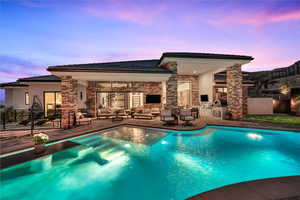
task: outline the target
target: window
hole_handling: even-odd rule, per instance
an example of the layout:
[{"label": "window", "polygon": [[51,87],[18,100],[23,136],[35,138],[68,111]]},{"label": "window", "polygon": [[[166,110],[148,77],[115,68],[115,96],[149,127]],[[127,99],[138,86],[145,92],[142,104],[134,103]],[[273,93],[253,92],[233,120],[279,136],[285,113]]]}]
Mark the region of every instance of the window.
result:
[{"label": "window", "polygon": [[215,98],[213,99],[221,99],[219,98],[223,99],[226,99],[227,97],[227,88],[225,87],[215,87]]},{"label": "window", "polygon": [[83,98],[83,94],[81,90],[80,95],[80,100],[84,99]]},{"label": "window", "polygon": [[52,115],[59,113],[60,111],[62,99],[61,96],[61,92],[44,92],[44,108],[45,116]]},{"label": "window", "polygon": [[101,109],[102,108],[124,109],[128,109],[138,107],[143,105],[143,93],[139,93],[121,92],[97,92],[97,108]]},{"label": "window", "polygon": [[96,87],[101,88],[111,88],[111,83],[109,82],[98,82],[96,86]]},{"label": "window", "polygon": [[112,83],[112,87],[115,88],[127,88],[128,87],[127,83]]},{"label": "window", "polygon": [[178,99],[178,105],[181,106],[187,107],[187,108],[192,106],[192,88],[191,81],[178,81],[177,91]]},{"label": "window", "polygon": [[27,92],[25,92],[25,105],[29,105],[29,93]]}]

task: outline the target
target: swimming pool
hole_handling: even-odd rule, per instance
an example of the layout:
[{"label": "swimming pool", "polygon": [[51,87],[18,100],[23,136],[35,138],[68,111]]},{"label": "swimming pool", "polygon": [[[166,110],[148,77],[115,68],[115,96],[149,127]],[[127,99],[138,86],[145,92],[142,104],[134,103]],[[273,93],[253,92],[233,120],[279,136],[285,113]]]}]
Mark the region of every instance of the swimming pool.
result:
[{"label": "swimming pool", "polygon": [[15,199],[60,199],[64,200],[101,199],[157,199],[184,199],[192,196],[221,186],[244,181],[265,178],[295,175],[300,175],[300,133],[292,132],[209,126],[200,130],[187,132],[146,129],[124,126],[75,138],[69,140],[81,145],[49,155],[41,159],[31,161],[1,170],[1,176],[0,199],[6,200]]}]

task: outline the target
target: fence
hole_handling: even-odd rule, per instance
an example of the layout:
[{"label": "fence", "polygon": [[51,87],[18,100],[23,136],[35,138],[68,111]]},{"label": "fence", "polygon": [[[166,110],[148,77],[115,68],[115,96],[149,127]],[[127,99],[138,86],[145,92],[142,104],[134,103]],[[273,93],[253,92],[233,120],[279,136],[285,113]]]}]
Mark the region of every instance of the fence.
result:
[{"label": "fence", "polygon": [[273,114],[273,99],[271,98],[248,98],[248,114],[258,114],[256,115],[263,114]]},{"label": "fence", "polygon": [[41,129],[61,128],[61,117],[59,114],[46,117],[45,117],[43,112],[37,113],[32,113],[29,111],[24,111],[26,110],[19,111],[11,109],[5,109],[7,110],[2,110],[0,113],[0,131],[11,130],[22,130]]}]

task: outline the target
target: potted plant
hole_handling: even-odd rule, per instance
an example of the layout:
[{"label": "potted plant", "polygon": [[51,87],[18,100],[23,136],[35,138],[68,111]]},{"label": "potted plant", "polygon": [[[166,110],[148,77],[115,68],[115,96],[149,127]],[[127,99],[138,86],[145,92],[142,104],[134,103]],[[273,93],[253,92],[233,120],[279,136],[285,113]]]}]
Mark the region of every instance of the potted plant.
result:
[{"label": "potted plant", "polygon": [[40,133],[38,134],[34,134],[33,136],[34,148],[35,153],[39,154],[45,152],[46,148],[45,144],[48,142],[49,138],[50,137],[46,134],[44,133]]}]

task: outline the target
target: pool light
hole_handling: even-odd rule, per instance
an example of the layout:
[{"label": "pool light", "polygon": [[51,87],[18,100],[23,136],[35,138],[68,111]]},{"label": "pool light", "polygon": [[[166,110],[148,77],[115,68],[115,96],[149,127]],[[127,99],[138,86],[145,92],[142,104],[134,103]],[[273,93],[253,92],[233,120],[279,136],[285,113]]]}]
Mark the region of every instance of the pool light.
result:
[{"label": "pool light", "polygon": [[255,133],[248,133],[247,136],[252,139],[255,140],[259,140],[263,138],[264,137],[259,134]]},{"label": "pool light", "polygon": [[124,147],[129,148],[132,146],[129,144],[125,144]]},{"label": "pool light", "polygon": [[160,143],[163,144],[168,144],[168,142],[164,140]]}]

